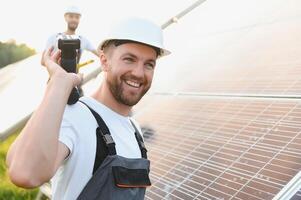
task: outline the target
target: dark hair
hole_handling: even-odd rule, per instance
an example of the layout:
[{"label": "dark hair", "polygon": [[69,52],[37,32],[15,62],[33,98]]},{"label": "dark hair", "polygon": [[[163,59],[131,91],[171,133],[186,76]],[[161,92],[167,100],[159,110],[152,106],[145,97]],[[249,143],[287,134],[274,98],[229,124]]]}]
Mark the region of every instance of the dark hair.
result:
[{"label": "dark hair", "polygon": [[160,48],[154,47],[154,46],[139,42],[131,40],[109,40],[105,42],[101,45],[100,49],[105,51],[105,48],[109,47],[112,44],[116,47],[126,43],[136,43],[145,45],[150,47],[154,49],[157,55],[157,57],[161,56],[162,52]]}]

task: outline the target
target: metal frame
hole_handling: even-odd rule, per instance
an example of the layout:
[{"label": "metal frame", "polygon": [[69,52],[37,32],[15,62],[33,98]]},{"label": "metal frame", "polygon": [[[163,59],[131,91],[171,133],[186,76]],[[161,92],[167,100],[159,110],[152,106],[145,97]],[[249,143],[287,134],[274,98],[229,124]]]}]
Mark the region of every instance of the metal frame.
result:
[{"label": "metal frame", "polygon": [[289,182],[273,199],[274,200],[288,200],[294,196],[301,188],[301,171],[299,171]]}]

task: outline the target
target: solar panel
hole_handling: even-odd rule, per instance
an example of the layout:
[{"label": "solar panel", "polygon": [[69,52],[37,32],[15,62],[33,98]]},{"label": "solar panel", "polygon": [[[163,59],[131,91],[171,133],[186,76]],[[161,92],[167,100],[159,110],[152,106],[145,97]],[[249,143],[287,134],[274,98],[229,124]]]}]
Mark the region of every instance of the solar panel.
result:
[{"label": "solar panel", "polygon": [[142,111],[137,110],[137,119],[145,129],[145,136],[151,162],[151,177],[153,185],[147,192],[146,199],[266,199],[271,199],[301,170],[301,105],[299,100],[283,100],[244,98],[207,98],[196,96],[157,96],[147,98],[142,107],[149,108]]},{"label": "solar panel", "polygon": [[[223,9],[219,15],[226,17],[218,21],[202,13],[218,9],[213,0],[209,1],[188,15],[178,24],[166,30],[167,38],[177,34],[185,39],[170,41],[175,50],[170,60],[163,60],[158,68],[151,94],[144,99],[135,109],[135,116],[143,128],[151,162],[151,178],[153,185],[147,190],[146,199],[152,200],[163,199],[197,199],[266,200],[273,199],[301,170],[301,78],[300,58],[301,50],[300,36],[301,32],[299,1],[281,1],[257,2],[264,11],[254,19],[255,8],[250,12],[252,5],[244,7],[239,1],[227,1],[227,5],[236,7],[235,12],[244,12],[253,17],[250,23],[228,25],[227,29],[211,28],[228,22],[232,15]],[[291,199],[300,199],[300,190]],[[193,30],[187,24],[197,21]],[[205,19],[211,22],[206,24]]]},{"label": "solar panel", "polygon": [[[300,0],[260,1],[230,1],[208,1],[165,31],[167,40],[173,35],[177,37],[168,42],[176,47],[169,60],[160,61],[163,66],[157,68],[152,92],[134,109],[135,117],[141,124],[151,163],[151,174],[152,186],[147,191],[145,199],[153,200],[162,199],[197,199],[266,200],[273,199],[301,170],[301,99],[279,98],[250,98],[250,94],[279,96],[288,95],[299,97],[301,93],[301,45]],[[227,24],[231,19],[230,8],[225,6],[235,7],[234,23]],[[292,196],[291,200],[301,200],[301,189]],[[240,25],[236,19],[249,17],[253,17]],[[238,94],[246,97],[226,97],[230,94]],[[193,30],[188,26],[189,22],[195,22]],[[214,13],[219,13],[219,17],[213,18]],[[211,23],[205,23],[209,18]]]},{"label": "solar panel", "polygon": [[[281,0],[276,2],[257,2],[265,13],[258,15],[259,20],[255,20],[251,23],[247,21],[242,25],[238,25],[239,21],[231,24],[227,21],[234,16],[228,13],[223,19],[210,15],[203,16],[208,10],[215,14],[218,8],[213,6],[214,2],[208,1],[185,17],[180,23],[170,27],[166,32],[168,37],[175,35],[181,35],[181,40],[174,40],[170,42],[175,48],[174,53],[176,55],[169,60],[176,59],[176,63],[165,61],[166,65],[161,68],[157,68],[159,74],[164,74],[168,73],[168,77],[158,76],[156,84],[156,91],[163,92],[169,91],[178,92],[214,93],[269,94],[295,95],[301,93],[301,82],[300,78],[301,70],[301,42],[300,37],[301,31],[300,14],[300,1],[293,1],[289,2]],[[227,1],[228,4],[236,8],[235,12],[242,11],[242,5],[237,1]],[[252,8],[252,13],[249,9],[245,11],[251,19],[256,18],[253,13],[256,13],[256,9]],[[218,31],[213,28],[216,26],[223,26],[223,22],[233,28],[228,27]],[[193,21],[195,25],[192,30],[189,26]],[[223,9],[219,16],[225,14]],[[221,21],[213,21],[217,18]],[[200,23],[196,23],[199,19]],[[224,4],[220,2],[217,4]]]}]

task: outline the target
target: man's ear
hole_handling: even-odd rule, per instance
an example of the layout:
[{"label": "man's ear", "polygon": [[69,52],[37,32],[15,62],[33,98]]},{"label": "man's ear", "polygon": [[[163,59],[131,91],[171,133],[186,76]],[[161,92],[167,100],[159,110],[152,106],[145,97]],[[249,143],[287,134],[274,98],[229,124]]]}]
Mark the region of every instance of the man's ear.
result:
[{"label": "man's ear", "polygon": [[99,55],[101,56],[99,56],[102,68],[102,70],[106,72],[107,71],[109,70],[109,65],[108,61],[109,62],[107,57],[103,51],[104,50],[101,50]]}]

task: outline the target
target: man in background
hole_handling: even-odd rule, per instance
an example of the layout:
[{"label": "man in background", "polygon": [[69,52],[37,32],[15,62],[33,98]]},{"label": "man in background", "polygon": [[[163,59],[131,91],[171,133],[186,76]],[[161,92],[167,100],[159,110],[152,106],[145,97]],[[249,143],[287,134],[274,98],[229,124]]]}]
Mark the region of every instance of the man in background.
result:
[{"label": "man in background", "polygon": [[57,33],[50,36],[47,41],[46,49],[48,49],[52,46],[56,47],[55,48],[54,51],[58,49],[57,45],[58,39],[61,36],[78,36],[81,41],[81,45],[79,55],[79,59],[81,55],[83,51],[83,50],[87,50],[91,52],[97,56],[99,56],[99,55],[96,49],[88,39],[81,35],[76,35],[76,30],[78,27],[80,20],[82,14],[78,7],[74,6],[69,6],[71,7],[67,7],[64,13],[64,17],[67,24],[67,30],[64,32]]},{"label": "man in background", "polygon": [[[64,16],[65,20],[67,24],[67,29],[66,31],[57,33],[50,36],[47,41],[46,48],[44,49],[48,49],[53,46],[55,51],[59,50],[58,49],[58,39],[61,37],[78,37],[80,40],[80,47],[77,58],[77,63],[79,63],[82,54],[84,50],[90,51],[98,57],[99,55],[96,49],[89,40],[85,37],[81,35],[77,35],[76,33],[82,14],[79,8],[75,6],[70,6],[65,9]],[[82,88],[80,86],[78,87],[80,94],[81,97],[83,94]]]}]

